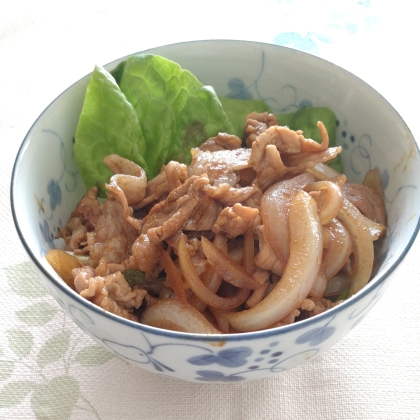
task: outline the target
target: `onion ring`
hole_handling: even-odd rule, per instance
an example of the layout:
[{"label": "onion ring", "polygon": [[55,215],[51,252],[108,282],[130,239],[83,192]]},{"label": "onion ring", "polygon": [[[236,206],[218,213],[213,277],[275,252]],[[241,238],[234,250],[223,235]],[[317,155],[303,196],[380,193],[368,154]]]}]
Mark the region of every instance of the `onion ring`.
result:
[{"label": "onion ring", "polygon": [[322,230],[318,215],[316,202],[309,194],[303,191],[299,191],[292,200],[289,213],[290,225],[290,256],[281,279],[267,297],[250,309],[239,312],[231,312],[227,314],[230,325],[237,331],[242,332],[265,329],[284,318],[295,310],[307,296],[312,287],[319,269],[322,255]]},{"label": "onion ring", "polygon": [[184,332],[202,334],[221,334],[221,331],[213,327],[207,319],[197,310],[187,303],[180,302],[178,299],[166,298],[164,299],[160,299],[148,306],[143,312],[139,320],[141,323],[158,328],[166,329]]},{"label": "onion ring", "polygon": [[363,216],[357,208],[352,204],[348,200],[344,199],[344,203],[337,218],[344,226],[350,234],[352,241],[354,257],[354,261],[352,277],[352,281],[348,296],[349,298],[363,288],[369,281],[372,271],[374,260],[374,251],[372,235],[370,230],[366,223],[367,218]]},{"label": "onion ring", "polygon": [[232,298],[224,298],[207,289],[195,271],[189,256],[188,250],[187,249],[184,235],[182,235],[178,243],[178,255],[181,268],[185,279],[189,286],[198,298],[207,304],[217,309],[224,309],[226,310],[235,308],[245,302],[249,294],[249,289],[241,288],[238,291]]}]

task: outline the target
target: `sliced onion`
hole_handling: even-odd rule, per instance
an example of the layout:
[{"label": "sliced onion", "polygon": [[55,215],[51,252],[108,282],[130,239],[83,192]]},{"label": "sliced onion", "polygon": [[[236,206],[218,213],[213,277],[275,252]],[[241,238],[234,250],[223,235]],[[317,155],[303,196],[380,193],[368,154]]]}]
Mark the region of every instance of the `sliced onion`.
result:
[{"label": "sliced onion", "polygon": [[170,257],[166,251],[162,248],[160,248],[160,255],[162,264],[167,276],[167,278],[172,289],[179,300],[185,303],[186,301],[186,295],[184,285],[180,274],[175,264]]},{"label": "sliced onion", "polygon": [[341,208],[343,204],[343,196],[340,188],[336,183],[329,181],[325,180],[323,181],[319,181],[309,184],[303,189],[308,192],[314,191],[318,191],[325,192],[326,195],[324,200],[319,211],[319,215],[322,226],[331,222],[337,215]]},{"label": "sliced onion", "polygon": [[221,331],[213,327],[205,317],[197,310],[187,303],[183,303],[177,299],[165,298],[167,299],[160,299],[148,306],[143,312],[139,320],[141,323],[158,328],[191,333],[204,334],[221,334]]},{"label": "sliced onion", "polygon": [[63,280],[69,287],[75,291],[74,278],[71,271],[75,268],[79,268],[83,266],[83,263],[75,256],[70,254],[65,251],[57,249],[51,249],[47,254],[45,258],[56,272]]},{"label": "sliced onion", "polygon": [[374,260],[374,250],[371,232],[368,225],[366,223],[367,218],[363,216],[357,208],[352,204],[348,200],[344,199],[344,204],[337,218],[344,226],[350,234],[352,240],[354,257],[354,261],[352,277],[352,282],[349,293],[349,297],[353,295],[363,288],[369,281],[372,271]]},{"label": "sliced onion", "polygon": [[321,266],[316,279],[310,293],[311,296],[315,298],[319,298],[323,297],[328,281],[339,272],[341,268],[345,265],[348,260],[351,253],[351,242],[350,235],[344,227],[338,220],[334,219],[327,227],[323,227],[323,231],[328,229],[330,240],[328,246],[323,252]]},{"label": "sliced onion", "polygon": [[[216,293],[218,290],[223,280],[217,275],[212,266],[208,264],[201,278],[204,286],[212,292]],[[208,306],[193,293],[188,302],[194,307],[202,313],[206,308]],[[227,245],[226,238],[222,233],[215,234],[214,243],[218,248],[227,252]]]},{"label": "sliced onion", "polygon": [[333,178],[340,175],[340,173],[335,170],[328,165],[328,164],[323,163],[319,163],[312,168],[307,169],[307,172],[310,172],[314,174],[317,179],[328,179]]},{"label": "sliced onion", "polygon": [[197,297],[208,305],[209,305],[217,309],[223,309],[227,310],[235,308],[245,302],[249,294],[249,289],[241,288],[238,291],[232,298],[223,298],[208,289],[203,283],[195,271],[187,249],[184,235],[182,235],[178,243],[178,255],[181,268],[185,279],[189,286]]},{"label": "sliced onion", "polygon": [[324,268],[322,267],[321,267],[317,274],[316,278],[312,287],[309,293],[309,295],[313,298],[318,299],[323,297],[327,284],[327,280]]},{"label": "sliced onion", "polygon": [[322,264],[325,266],[326,279],[328,280],[335,276],[347,262],[352,250],[351,247],[351,239],[349,233],[337,219],[334,219],[328,227],[331,234],[331,242],[329,247],[324,251]]},{"label": "sliced onion", "polygon": [[309,194],[303,191],[299,191],[291,202],[289,215],[290,229],[290,256],[282,277],[272,291],[258,304],[250,309],[239,312],[231,312],[227,315],[230,324],[235,330],[240,332],[261,330],[269,327],[284,318],[295,310],[307,296],[312,287],[319,269],[322,255],[322,230],[317,210],[317,204]]},{"label": "sliced onion", "polygon": [[269,275],[270,275],[269,271],[261,269],[257,269],[254,274],[254,278],[258,278],[258,280],[263,286],[254,290],[250,296],[246,301],[246,305],[249,309],[254,306],[260,302],[265,296],[268,289],[269,283]]},{"label": "sliced onion", "polygon": [[251,275],[254,271],[254,255],[255,251],[254,238],[254,230],[252,226],[251,228],[247,230],[244,235],[244,244],[243,261],[243,265],[246,270]]},{"label": "sliced onion", "polygon": [[374,169],[375,170],[368,170],[362,183],[362,184],[373,189],[381,196],[382,200],[384,200],[385,195],[382,180],[380,174],[378,170]]},{"label": "sliced onion", "polygon": [[281,181],[271,186],[265,191],[261,200],[261,214],[266,233],[270,243],[283,267],[284,267],[289,255],[289,224],[288,220],[289,208],[291,202],[296,193],[310,183],[315,182],[315,177],[311,174],[305,173],[292,179]]},{"label": "sliced onion", "polygon": [[213,315],[219,329],[222,333],[229,333],[229,323],[226,315],[227,311],[215,309],[216,308],[209,307],[209,309],[212,315]]},{"label": "sliced onion", "polygon": [[213,267],[216,272],[222,279],[231,284],[240,288],[253,289],[259,288],[260,284],[254,280],[244,267],[231,258],[225,253],[219,249],[211,242],[206,238],[202,236],[201,241],[202,247],[208,261]]}]

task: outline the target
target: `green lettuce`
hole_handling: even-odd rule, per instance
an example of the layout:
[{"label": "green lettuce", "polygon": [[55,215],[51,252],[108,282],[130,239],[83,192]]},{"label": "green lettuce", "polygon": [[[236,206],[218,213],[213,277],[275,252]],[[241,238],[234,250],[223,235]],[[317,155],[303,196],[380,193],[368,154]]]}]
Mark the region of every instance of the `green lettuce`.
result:
[{"label": "green lettuce", "polygon": [[103,68],[96,66],[89,81],[84,102],[75,135],[74,155],[81,175],[84,181],[86,189],[96,185],[99,189],[100,196],[104,197],[106,192],[104,185],[108,182],[113,173],[102,161],[105,156],[114,153],[131,160],[142,166],[146,171],[147,166],[143,156],[146,152],[146,143],[134,108],[127,100],[112,76]]},{"label": "green lettuce", "polygon": [[205,86],[190,72],[181,68],[178,64],[162,57],[154,55],[136,55],[127,59],[121,76],[120,85],[121,90],[132,104],[137,113],[147,145],[145,159],[149,165],[148,176],[152,177],[158,174],[162,165],[173,159],[188,164],[191,160],[190,149],[198,146],[210,137],[215,136],[220,132],[232,133],[234,129],[219,100],[212,87]]},{"label": "green lettuce", "polygon": [[[191,160],[191,148],[197,147],[209,138],[223,132],[243,137],[243,127],[246,116],[252,112],[271,112],[270,107],[261,100],[247,100],[218,97],[212,87],[205,86],[191,73],[172,61],[159,56],[147,54],[133,56],[122,62],[110,73],[101,67],[96,66],[89,81],[81,114],[75,135],[74,154],[82,177],[87,189],[97,184],[101,198],[106,194],[105,184],[113,174],[103,162],[103,157],[114,153],[135,162],[144,168],[149,179],[158,174],[162,166],[171,160],[189,164]],[[320,142],[321,140],[316,124],[319,120],[323,121],[329,133],[331,146],[335,146],[336,122],[334,113],[327,108],[305,108],[293,113],[276,115],[280,125],[286,125],[295,130],[303,130],[305,136]],[[339,159],[335,159],[330,165],[342,173],[342,169]]]},{"label": "green lettuce", "polygon": [[250,113],[255,112],[260,113],[267,112],[272,113],[270,107],[264,102],[260,100],[248,99],[238,99],[223,97],[219,96],[223,108],[234,127],[234,131],[229,134],[234,134],[242,139],[243,135],[243,129],[246,118]]}]

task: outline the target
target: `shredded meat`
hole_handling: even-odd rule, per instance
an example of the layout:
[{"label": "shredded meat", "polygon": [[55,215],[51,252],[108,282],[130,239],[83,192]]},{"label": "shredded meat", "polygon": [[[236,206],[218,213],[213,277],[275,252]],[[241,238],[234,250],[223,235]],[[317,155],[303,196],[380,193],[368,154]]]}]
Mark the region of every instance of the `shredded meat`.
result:
[{"label": "shredded meat", "polygon": [[165,200],[160,202],[154,206],[143,220],[142,227],[142,233],[147,233],[150,241],[154,243],[162,241],[171,236],[183,227],[199,203],[200,195],[200,191],[204,185],[208,184],[209,179],[205,176],[193,176],[187,179],[185,183],[171,192]]},{"label": "shredded meat", "polygon": [[216,186],[207,185],[203,188],[203,192],[208,196],[213,199],[217,200],[224,204],[231,206],[236,203],[240,203],[247,202],[252,203],[251,207],[257,208],[259,204],[262,194],[261,190],[255,185],[250,186],[246,187],[232,187],[228,184],[220,184]]},{"label": "shredded meat", "polygon": [[96,187],[92,187],[84,195],[77,205],[64,229],[60,229],[59,236],[63,238],[69,247],[69,249],[80,255],[87,254],[88,250],[85,247],[87,243],[87,232],[93,229],[93,227],[97,222],[100,215],[100,206],[97,200],[98,188]]},{"label": "shredded meat", "polygon": [[101,213],[96,224],[93,232],[87,232],[87,246],[90,257],[89,265],[97,266],[101,258],[105,258],[108,263],[120,263],[126,259],[131,252],[131,247],[138,235],[136,228],[126,221],[123,215],[123,209],[121,205],[117,200],[109,199],[103,202],[100,207]]},{"label": "shredded meat", "polygon": [[111,177],[110,183],[115,185],[123,191],[126,200],[129,206],[130,205],[137,203],[143,199],[146,193],[147,181],[146,173],[143,168],[133,162],[123,158],[115,154],[107,156],[103,159],[104,163],[114,172],[114,176]]},{"label": "shredded meat", "polygon": [[322,298],[320,299],[314,300],[314,303],[313,308],[309,313],[310,316],[314,316],[324,312],[331,308],[335,307],[336,306],[341,303],[341,301],[333,302],[328,299]]},{"label": "shredded meat", "polygon": [[[274,115],[267,113],[251,113],[247,118],[244,127],[244,139],[249,148],[242,147],[242,139],[222,132],[191,151],[192,160],[189,166],[173,161],[166,164],[154,179],[147,180],[144,170],[133,162],[116,155],[108,155],[104,161],[114,173],[106,187],[108,198],[99,205],[96,187],[91,188],[77,205],[61,235],[74,254],[89,254],[88,266],[72,269],[76,291],[103,309],[128,319],[141,322],[141,311],[156,300],[177,298],[194,307],[215,323],[228,322],[221,331],[248,331],[290,324],[300,317],[317,315],[337,304],[323,298],[320,281],[327,265],[356,278],[361,266],[357,252],[377,238],[371,233],[374,229],[358,211],[379,224],[387,223],[383,198],[370,187],[347,183],[345,176],[330,179],[328,190],[316,182],[317,178],[310,171],[315,165],[334,159],[341,151],[340,147],[330,148],[328,134],[322,123],[318,123],[322,143],[303,137],[303,132],[279,126]],[[343,196],[359,209],[346,216],[351,219],[343,229],[352,229],[352,244],[348,238],[341,260],[323,263],[337,241],[329,227],[341,209]],[[127,269],[139,270],[149,292],[139,287],[131,287],[123,276]],[[363,230],[365,222],[370,234],[359,245],[353,218]],[[348,258],[351,251],[355,258]]]},{"label": "shredded meat", "polygon": [[244,134],[246,145],[248,148],[252,147],[252,144],[260,134],[264,132],[269,127],[277,125],[277,121],[276,116],[268,112],[260,113],[253,112],[246,117],[244,128]]},{"label": "shredded meat", "polygon": [[203,151],[199,149],[192,149],[192,161],[188,169],[189,176],[207,174],[211,184],[218,185],[218,184],[227,183],[232,186],[236,185],[239,180],[239,176],[237,172],[242,169],[250,167],[248,162],[250,154],[250,149],[241,148],[233,150],[221,150],[213,152]]},{"label": "shredded meat", "polygon": [[233,207],[225,207],[222,211],[214,224],[212,231],[216,234],[221,232],[225,234],[227,238],[233,238],[243,234],[252,227],[259,212],[257,209],[243,206],[239,203],[233,205]]},{"label": "shredded meat", "polygon": [[132,254],[130,257],[129,266],[132,268],[136,268],[148,274],[152,273],[152,272],[161,270],[160,257],[160,245],[158,245],[151,243],[147,235],[148,234],[141,234],[135,241],[132,247]]},{"label": "shredded meat", "polygon": [[70,249],[76,252],[76,255],[80,249],[83,249],[84,245],[86,245],[87,238],[86,233],[87,235],[88,230],[87,226],[83,225],[82,220],[80,217],[75,216],[70,219],[68,226],[70,229],[71,234],[69,238],[68,244]]},{"label": "shredded meat", "polygon": [[137,317],[129,312],[133,308],[138,309],[142,303],[147,291],[139,288],[132,290],[121,272],[118,272],[104,276],[96,276],[95,270],[90,267],[83,267],[73,270],[74,281],[77,292],[83,297],[91,301],[102,308],[115,314],[131,320],[137,321]]},{"label": "shredded meat", "polygon": [[170,161],[165,167],[165,173],[166,181],[168,185],[168,190],[171,191],[179,187],[186,181],[187,177],[187,169],[186,165],[179,163],[175,161]]},{"label": "shredded meat", "polygon": [[97,223],[100,213],[99,205],[97,199],[98,191],[98,187],[91,187],[86,193],[76,207],[74,214],[76,216],[80,216],[82,220],[88,223],[93,226]]},{"label": "shredded meat", "polygon": [[323,143],[319,144],[311,139],[304,138],[301,131],[296,131],[292,130],[287,127],[277,126],[273,126],[268,128],[258,136],[252,144],[252,151],[248,162],[257,173],[254,183],[264,191],[268,186],[281,179],[287,174],[298,174],[302,172],[307,168],[311,168],[319,163],[330,161],[339,154],[342,148],[328,148],[328,135],[322,123],[318,123],[318,127],[321,133]]},{"label": "shredded meat", "polygon": [[278,275],[282,274],[284,270],[284,265],[281,260],[277,257],[276,253],[272,247],[266,233],[265,227],[261,224],[254,229],[258,236],[259,240],[259,251],[255,257],[254,260],[255,265],[261,268],[272,272]]},{"label": "shredded meat", "polygon": [[221,203],[203,194],[200,194],[198,204],[183,227],[187,231],[206,231],[211,230],[215,222],[223,207]]},{"label": "shredded meat", "polygon": [[160,174],[155,177],[147,183],[146,192],[145,197],[138,203],[132,205],[133,209],[141,209],[155,202],[165,198],[169,192],[169,186],[166,177],[165,169],[164,167]]},{"label": "shredded meat", "polygon": [[219,133],[216,137],[212,137],[207,140],[199,146],[199,150],[213,152],[219,150],[232,150],[240,148],[242,145],[242,140],[237,136],[224,133]]}]

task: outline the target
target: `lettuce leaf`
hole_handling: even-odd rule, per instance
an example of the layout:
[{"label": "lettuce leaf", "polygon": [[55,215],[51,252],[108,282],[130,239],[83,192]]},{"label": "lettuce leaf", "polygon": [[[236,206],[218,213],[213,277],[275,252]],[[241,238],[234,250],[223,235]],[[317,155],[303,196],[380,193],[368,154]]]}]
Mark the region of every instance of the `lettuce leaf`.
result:
[{"label": "lettuce leaf", "polygon": [[266,112],[272,113],[270,107],[264,102],[260,100],[254,99],[236,99],[224,97],[219,96],[223,108],[234,127],[234,132],[232,133],[241,138],[243,137],[243,129],[247,115],[253,112],[261,113]]},{"label": "lettuce leaf", "polygon": [[74,155],[81,175],[84,181],[86,189],[96,185],[99,189],[99,195],[104,198],[106,194],[105,184],[113,174],[102,161],[105,156],[114,153],[137,163],[146,170],[147,166],[143,157],[146,152],[146,143],[135,111],[131,103],[127,100],[112,76],[103,68],[96,66],[89,81],[84,102],[75,135]]},{"label": "lettuce leaf", "polygon": [[147,148],[145,158],[149,168],[147,172],[148,177],[152,177],[158,174],[162,165],[171,160],[175,160],[188,164],[191,160],[190,149],[199,145],[210,137],[215,136],[220,132],[234,133],[234,129],[219,100],[212,87],[205,86],[190,72],[181,68],[177,63],[159,56],[148,54],[132,56],[125,63],[120,82],[121,90],[132,104],[137,113],[146,142]]}]

